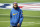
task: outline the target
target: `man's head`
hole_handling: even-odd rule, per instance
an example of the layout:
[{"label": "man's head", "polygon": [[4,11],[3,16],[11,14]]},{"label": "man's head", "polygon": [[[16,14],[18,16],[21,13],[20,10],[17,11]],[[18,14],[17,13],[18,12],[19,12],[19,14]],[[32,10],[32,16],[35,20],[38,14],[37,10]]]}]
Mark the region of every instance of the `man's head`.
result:
[{"label": "man's head", "polygon": [[17,9],[18,5],[15,1],[13,4],[13,8]]}]

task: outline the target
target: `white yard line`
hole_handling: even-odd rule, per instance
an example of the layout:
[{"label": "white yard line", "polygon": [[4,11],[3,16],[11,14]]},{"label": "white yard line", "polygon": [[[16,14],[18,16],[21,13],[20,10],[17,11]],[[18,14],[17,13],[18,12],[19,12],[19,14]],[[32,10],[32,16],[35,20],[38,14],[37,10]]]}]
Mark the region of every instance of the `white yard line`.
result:
[{"label": "white yard line", "polygon": [[[40,17],[40,16],[32,16],[28,15],[24,15],[22,16],[33,17]],[[11,15],[9,14],[0,14],[1,15]]]},{"label": "white yard line", "polygon": [[[35,23],[33,22],[22,22],[25,23]],[[1,22],[11,22],[9,21],[0,21]]]},{"label": "white yard line", "polygon": [[1,22],[11,22],[9,21],[0,21]]},{"label": "white yard line", "polygon": [[[24,24],[27,23],[31,23],[40,24],[40,23],[32,22],[23,22]],[[0,21],[1,22],[11,22],[9,21]]]},{"label": "white yard line", "polygon": [[[40,24],[40,23],[32,22],[23,22],[23,25],[20,26],[27,26],[35,24]],[[0,21],[0,22],[4,23],[2,22],[11,22],[9,21]],[[24,24],[29,24],[27,25]],[[10,27],[9,25],[8,27]]]},{"label": "white yard line", "polygon": [[0,14],[1,15],[10,15],[8,14]]}]

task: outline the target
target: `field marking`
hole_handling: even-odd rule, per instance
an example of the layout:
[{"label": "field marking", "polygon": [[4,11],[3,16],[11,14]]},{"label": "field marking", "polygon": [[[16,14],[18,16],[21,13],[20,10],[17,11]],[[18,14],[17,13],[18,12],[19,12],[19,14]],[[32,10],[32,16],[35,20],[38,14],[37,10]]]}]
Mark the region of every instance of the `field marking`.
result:
[{"label": "field marking", "polygon": [[[33,17],[40,17],[40,16],[34,16],[24,15],[22,16]],[[11,15],[9,14],[0,14],[1,15]]]},{"label": "field marking", "polygon": [[9,21],[0,21],[1,22],[11,22]]},{"label": "field marking", "polygon": [[0,14],[1,15],[10,15],[8,14]]},{"label": "field marking", "polygon": [[40,16],[35,16],[23,15],[23,16],[34,17],[40,17]]},{"label": "field marking", "polygon": [[[40,24],[40,23],[32,22],[23,22],[24,24],[27,23],[31,23]],[[9,21],[0,21],[1,22],[11,22]]]},{"label": "field marking", "polygon": [[[22,22],[25,23],[35,23],[33,22]],[[1,22],[11,22],[9,21],[0,21]]]},{"label": "field marking", "polygon": [[[23,25],[20,26],[27,26],[36,24],[40,24],[40,23],[32,22],[23,22]],[[9,21],[0,21],[0,22],[4,23],[2,22],[11,22]],[[9,25],[8,27],[10,27]],[[26,24],[28,25],[25,25]]]}]

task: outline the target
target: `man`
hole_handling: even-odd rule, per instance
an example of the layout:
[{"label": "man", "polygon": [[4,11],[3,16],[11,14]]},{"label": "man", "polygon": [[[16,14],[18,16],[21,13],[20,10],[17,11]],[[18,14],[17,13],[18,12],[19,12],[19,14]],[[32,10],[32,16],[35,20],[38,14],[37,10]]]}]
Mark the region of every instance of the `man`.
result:
[{"label": "man", "polygon": [[21,26],[23,19],[23,13],[21,9],[19,8],[17,3],[15,2],[14,1],[13,8],[10,13],[10,25],[13,27],[21,27]]}]

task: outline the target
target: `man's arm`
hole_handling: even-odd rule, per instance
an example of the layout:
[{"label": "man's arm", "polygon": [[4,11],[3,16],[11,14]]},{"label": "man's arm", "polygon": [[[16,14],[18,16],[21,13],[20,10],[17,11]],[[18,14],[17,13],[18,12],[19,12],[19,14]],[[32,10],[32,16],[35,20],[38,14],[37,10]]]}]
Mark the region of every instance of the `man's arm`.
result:
[{"label": "man's arm", "polygon": [[23,12],[21,10],[20,15],[20,19],[19,23],[21,26],[23,19]]},{"label": "man's arm", "polygon": [[17,23],[17,27],[20,27],[21,23],[22,25],[23,17],[23,12],[21,10],[20,15],[20,19],[18,25]]}]

